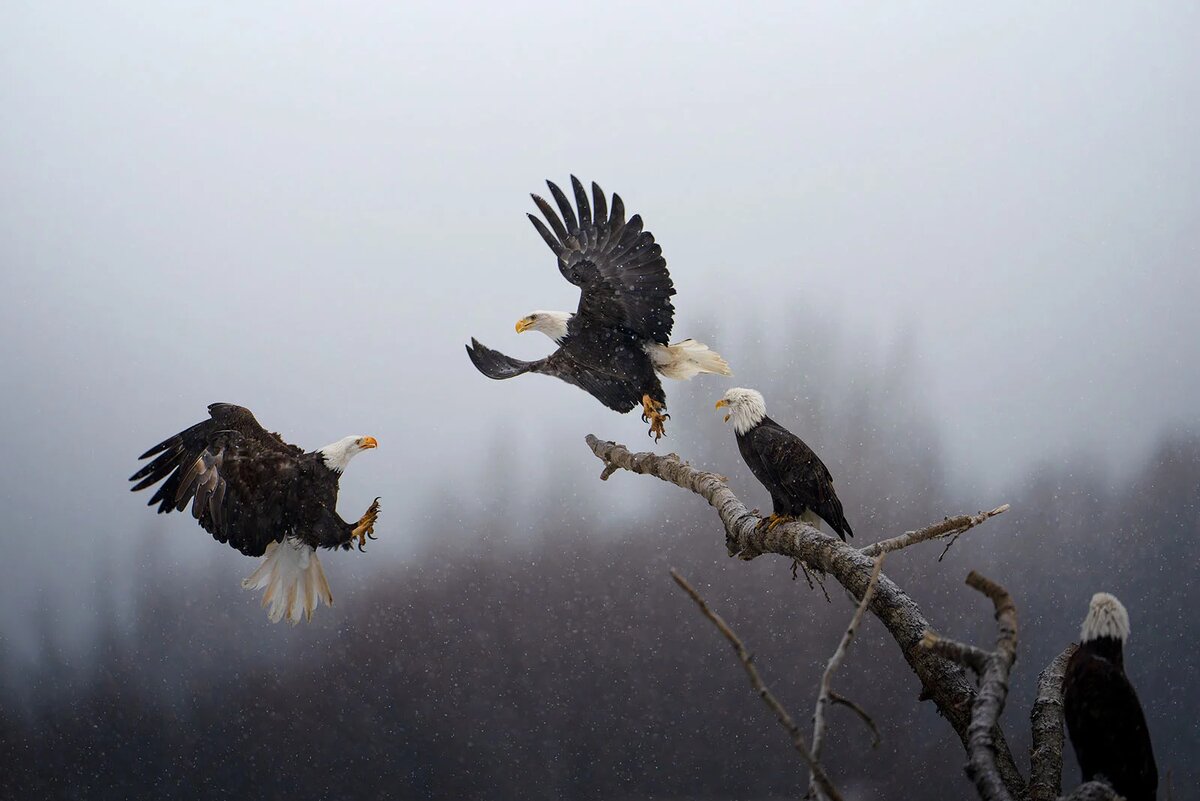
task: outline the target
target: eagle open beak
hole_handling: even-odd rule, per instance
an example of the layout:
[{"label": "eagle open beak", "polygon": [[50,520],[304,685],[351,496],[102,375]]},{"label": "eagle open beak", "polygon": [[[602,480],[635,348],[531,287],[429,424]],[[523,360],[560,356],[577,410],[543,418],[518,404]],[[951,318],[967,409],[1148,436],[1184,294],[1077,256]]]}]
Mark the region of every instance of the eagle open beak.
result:
[{"label": "eagle open beak", "polygon": [[378,443],[376,438],[369,436],[363,438],[359,447],[364,450],[378,448]]},{"label": "eagle open beak", "polygon": [[526,317],[518,320],[515,326],[516,333],[522,333],[531,327],[533,323],[531,318]]},{"label": "eagle open beak", "polygon": [[[717,401],[715,405],[715,409],[719,409],[729,406],[729,401],[722,399]],[[729,413],[724,416],[724,422],[728,422],[731,416]]]}]

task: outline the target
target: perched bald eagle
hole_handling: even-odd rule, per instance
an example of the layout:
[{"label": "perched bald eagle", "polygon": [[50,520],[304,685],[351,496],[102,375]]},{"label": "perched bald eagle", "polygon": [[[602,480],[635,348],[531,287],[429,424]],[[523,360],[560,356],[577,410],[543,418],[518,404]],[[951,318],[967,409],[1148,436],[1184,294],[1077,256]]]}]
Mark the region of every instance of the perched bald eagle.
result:
[{"label": "perched bald eagle", "polygon": [[728,408],[725,421],[732,420],[740,452],[754,475],[770,492],[774,511],[766,521],[768,530],[791,519],[800,518],[820,529],[821,518],[844,540],[854,534],[844,516],[842,504],[834,489],[832,476],[824,464],[807,444],[767,416],[764,397],[757,390],[732,387],[716,404],[717,409]]},{"label": "perched bald eagle", "polygon": [[218,542],[227,543],[248,556],[265,557],[256,571],[241,583],[247,590],[265,589],[262,606],[270,604],[269,619],[275,623],[285,616],[294,625],[303,616],[309,619],[319,602],[332,605],[332,596],[315,548],[349,548],[356,541],[361,551],[367,538],[374,539],[373,530],[379,509],[378,498],[356,523],[348,523],[336,513],[339,477],[354,455],[378,446],[373,436],[349,436],[316,451],[306,452],[263,428],[247,408],[219,402],[208,407],[210,417],[169,438],[143,453],[139,459],[154,459],[131,476],[136,492],[163,481],[147,505],[158,505],[158,513],[184,510],[190,503],[192,515]]},{"label": "perched bald eagle", "polygon": [[691,339],[668,345],[675,312],[670,298],[676,293],[659,246],[636,214],[627,221],[621,197],[612,195],[611,211],[601,188],[593,182],[591,202],[580,180],[571,176],[578,216],[562,190],[552,182],[546,181],[561,213],[561,220],[547,201],[535,194],[533,199],[550,228],[531,213],[527,216],[556,256],[559,270],[568,281],[582,289],[577,312],[536,311],[516,322],[516,332],[539,331],[551,337],[560,347],[548,357],[535,361],[522,361],[490,349],[473,338],[466,351],[479,371],[492,379],[505,379],[531,372],[554,376],[581,388],[615,411],[624,413],[642,404],[642,420],[651,424],[649,433],[657,440],[664,434],[666,400],[658,375],[685,381],[700,373],[731,374],[727,362],[706,346]]},{"label": "perched bald eagle", "polygon": [[1085,782],[1104,777],[1117,793],[1130,801],[1154,801],[1157,792],[1158,774],[1146,721],[1136,693],[1125,673],[1123,665],[1123,645],[1130,632],[1128,612],[1117,598],[1107,593],[1097,593],[1092,598],[1081,631],[1081,643],[1068,662],[1063,679],[1064,713],[1068,730]]}]

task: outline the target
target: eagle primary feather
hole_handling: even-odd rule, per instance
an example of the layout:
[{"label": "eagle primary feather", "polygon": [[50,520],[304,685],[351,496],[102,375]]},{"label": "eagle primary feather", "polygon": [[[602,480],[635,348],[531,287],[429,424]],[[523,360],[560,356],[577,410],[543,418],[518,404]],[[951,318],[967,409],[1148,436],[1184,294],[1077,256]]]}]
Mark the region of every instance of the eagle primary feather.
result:
[{"label": "eagle primary feather", "polygon": [[377,446],[373,437],[347,437],[318,451],[306,452],[263,428],[247,408],[220,402],[209,406],[210,419],[198,423],[152,447],[139,458],[152,460],[131,477],[136,492],[161,483],[148,502],[162,513],[185,510],[190,504],[192,517],[219,542],[226,543],[248,556],[259,557],[272,551],[250,581],[256,588],[269,587],[264,603],[276,597],[285,599],[283,607],[272,607],[271,618],[277,621],[284,612],[292,622],[297,622],[301,611],[309,617],[317,600],[332,601],[315,548],[349,548],[356,540],[361,548],[372,532],[378,509],[377,502],[354,524],[344,520],[335,512],[340,472],[355,454]]},{"label": "eagle primary feather", "polygon": [[[529,372],[550,375],[584,389],[614,411],[626,412],[641,404],[656,439],[662,434],[666,400],[658,375],[686,380],[700,373],[730,374],[728,366],[719,355],[692,339],[670,346],[674,309],[671,299],[676,292],[659,245],[636,214],[626,220],[623,200],[614,193],[610,206],[602,189],[593,182],[591,199],[580,180],[570,177],[576,209],[568,197],[554,182],[546,182],[556,207],[538,194],[531,197],[545,221],[530,213],[529,219],[556,257],[561,275],[581,290],[577,312],[537,312],[518,323],[517,332],[529,329],[545,331],[560,345],[548,358],[529,362],[518,360],[483,346],[474,337],[466,352],[482,374],[494,379],[506,379]],[[522,323],[536,319],[540,313],[566,323],[566,330]]]}]

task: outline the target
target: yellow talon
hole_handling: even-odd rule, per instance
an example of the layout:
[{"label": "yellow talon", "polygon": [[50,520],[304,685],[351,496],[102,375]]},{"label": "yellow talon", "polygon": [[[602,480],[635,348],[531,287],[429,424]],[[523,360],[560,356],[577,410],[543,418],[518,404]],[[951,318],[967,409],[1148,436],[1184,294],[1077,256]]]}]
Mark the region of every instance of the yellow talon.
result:
[{"label": "yellow talon", "polygon": [[671,415],[664,413],[665,404],[657,401],[645,394],[642,399],[643,408],[642,421],[650,423],[649,436],[653,436],[656,442],[665,435],[664,422],[669,419]]},{"label": "yellow talon", "polygon": [[357,539],[357,546],[359,550],[365,552],[366,539],[376,539],[373,531],[379,512],[379,498],[377,497],[352,530],[350,542],[354,543]]},{"label": "yellow talon", "polygon": [[773,513],[759,524],[764,525],[767,532],[771,531],[776,527],[781,524],[793,521],[796,518],[786,515],[780,515]]}]

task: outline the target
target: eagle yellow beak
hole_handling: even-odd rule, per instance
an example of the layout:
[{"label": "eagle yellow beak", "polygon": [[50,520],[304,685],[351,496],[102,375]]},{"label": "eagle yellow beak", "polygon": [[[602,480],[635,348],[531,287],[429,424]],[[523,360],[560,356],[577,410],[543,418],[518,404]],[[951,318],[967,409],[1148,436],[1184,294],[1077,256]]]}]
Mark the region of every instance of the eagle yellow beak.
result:
[{"label": "eagle yellow beak", "polygon": [[373,449],[378,447],[378,443],[375,437],[367,436],[360,441],[359,446],[362,449]]},{"label": "eagle yellow beak", "polygon": [[516,333],[521,333],[533,326],[533,320],[529,316],[517,321],[515,327]]},{"label": "eagle yellow beak", "polygon": [[[717,401],[715,405],[715,409],[719,409],[729,406],[729,401],[722,399]],[[730,414],[726,414],[723,421],[728,422],[731,416]]]}]

